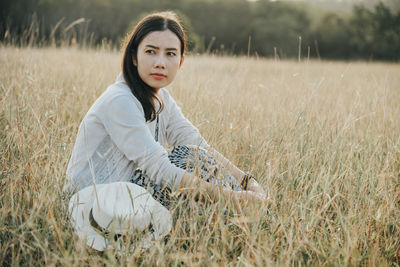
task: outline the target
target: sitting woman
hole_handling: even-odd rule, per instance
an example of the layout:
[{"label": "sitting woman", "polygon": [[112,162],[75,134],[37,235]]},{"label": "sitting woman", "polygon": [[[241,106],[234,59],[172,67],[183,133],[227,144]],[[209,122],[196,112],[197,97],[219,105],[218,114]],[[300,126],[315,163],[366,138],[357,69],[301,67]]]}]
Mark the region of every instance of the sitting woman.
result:
[{"label": "sitting woman", "polygon": [[[196,194],[202,192],[214,199],[221,197],[232,198],[238,206],[248,201],[257,202],[265,200],[265,192],[250,175],[243,172],[206,143],[198,131],[183,115],[173,98],[164,87],[170,84],[183,63],[186,44],[184,31],[173,12],[165,12],[150,15],[141,20],[127,39],[122,60],[122,72],[117,79],[95,102],[89,110],[80,125],[72,155],[67,168],[68,187],[75,192],[94,184],[106,184],[120,181],[131,182],[144,187],[151,192],[152,196],[167,208],[169,204],[168,194],[176,190],[184,191],[196,190]],[[167,144],[173,148],[168,151],[163,147]],[[202,171],[195,172],[196,167]]]}]

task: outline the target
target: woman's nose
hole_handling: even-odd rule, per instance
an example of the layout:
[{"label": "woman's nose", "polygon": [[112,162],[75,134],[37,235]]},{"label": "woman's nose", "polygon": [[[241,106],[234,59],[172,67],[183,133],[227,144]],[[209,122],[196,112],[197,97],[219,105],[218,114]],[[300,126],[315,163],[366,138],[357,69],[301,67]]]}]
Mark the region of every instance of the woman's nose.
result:
[{"label": "woman's nose", "polygon": [[156,68],[160,68],[164,69],[165,67],[165,58],[161,55],[159,56],[156,57],[156,58],[154,67]]}]

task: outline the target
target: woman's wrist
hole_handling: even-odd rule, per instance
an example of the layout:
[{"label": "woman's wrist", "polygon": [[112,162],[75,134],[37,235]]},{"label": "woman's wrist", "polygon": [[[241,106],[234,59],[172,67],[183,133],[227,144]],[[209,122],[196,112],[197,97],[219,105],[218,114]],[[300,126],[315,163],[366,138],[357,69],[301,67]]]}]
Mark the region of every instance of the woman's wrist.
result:
[{"label": "woman's wrist", "polygon": [[249,173],[250,172],[245,172],[243,176],[241,177],[243,177],[240,184],[243,191],[244,190],[249,190],[250,186],[253,181],[255,181],[254,176]]},{"label": "woman's wrist", "polygon": [[248,189],[251,189],[255,187],[259,187],[259,185],[255,178],[253,176],[249,181],[248,185]]}]

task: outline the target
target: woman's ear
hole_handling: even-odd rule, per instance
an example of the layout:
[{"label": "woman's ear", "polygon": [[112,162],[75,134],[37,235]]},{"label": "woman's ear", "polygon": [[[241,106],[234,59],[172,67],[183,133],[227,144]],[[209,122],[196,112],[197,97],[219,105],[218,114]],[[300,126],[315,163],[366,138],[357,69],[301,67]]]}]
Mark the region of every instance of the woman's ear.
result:
[{"label": "woman's ear", "polygon": [[179,67],[181,67],[184,61],[184,55],[182,55],[181,58]]}]

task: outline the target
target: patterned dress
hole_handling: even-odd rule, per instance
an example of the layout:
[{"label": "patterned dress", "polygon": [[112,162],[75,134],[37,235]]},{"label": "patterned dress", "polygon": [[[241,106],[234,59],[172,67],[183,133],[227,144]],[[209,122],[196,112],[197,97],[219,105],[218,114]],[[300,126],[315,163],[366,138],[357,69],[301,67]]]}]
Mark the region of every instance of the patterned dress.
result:
[{"label": "patterned dress", "polygon": [[[215,185],[221,185],[236,191],[241,191],[242,189],[237,180],[222,166],[217,164],[219,163],[203,149],[195,146],[177,146],[168,151],[170,161],[176,166],[185,170],[190,173],[195,172],[203,179],[208,182]],[[170,196],[171,190],[167,187],[163,187],[154,183],[138,168],[130,180],[131,182],[144,187],[151,193],[153,197],[166,207],[169,208],[170,204]]]}]

